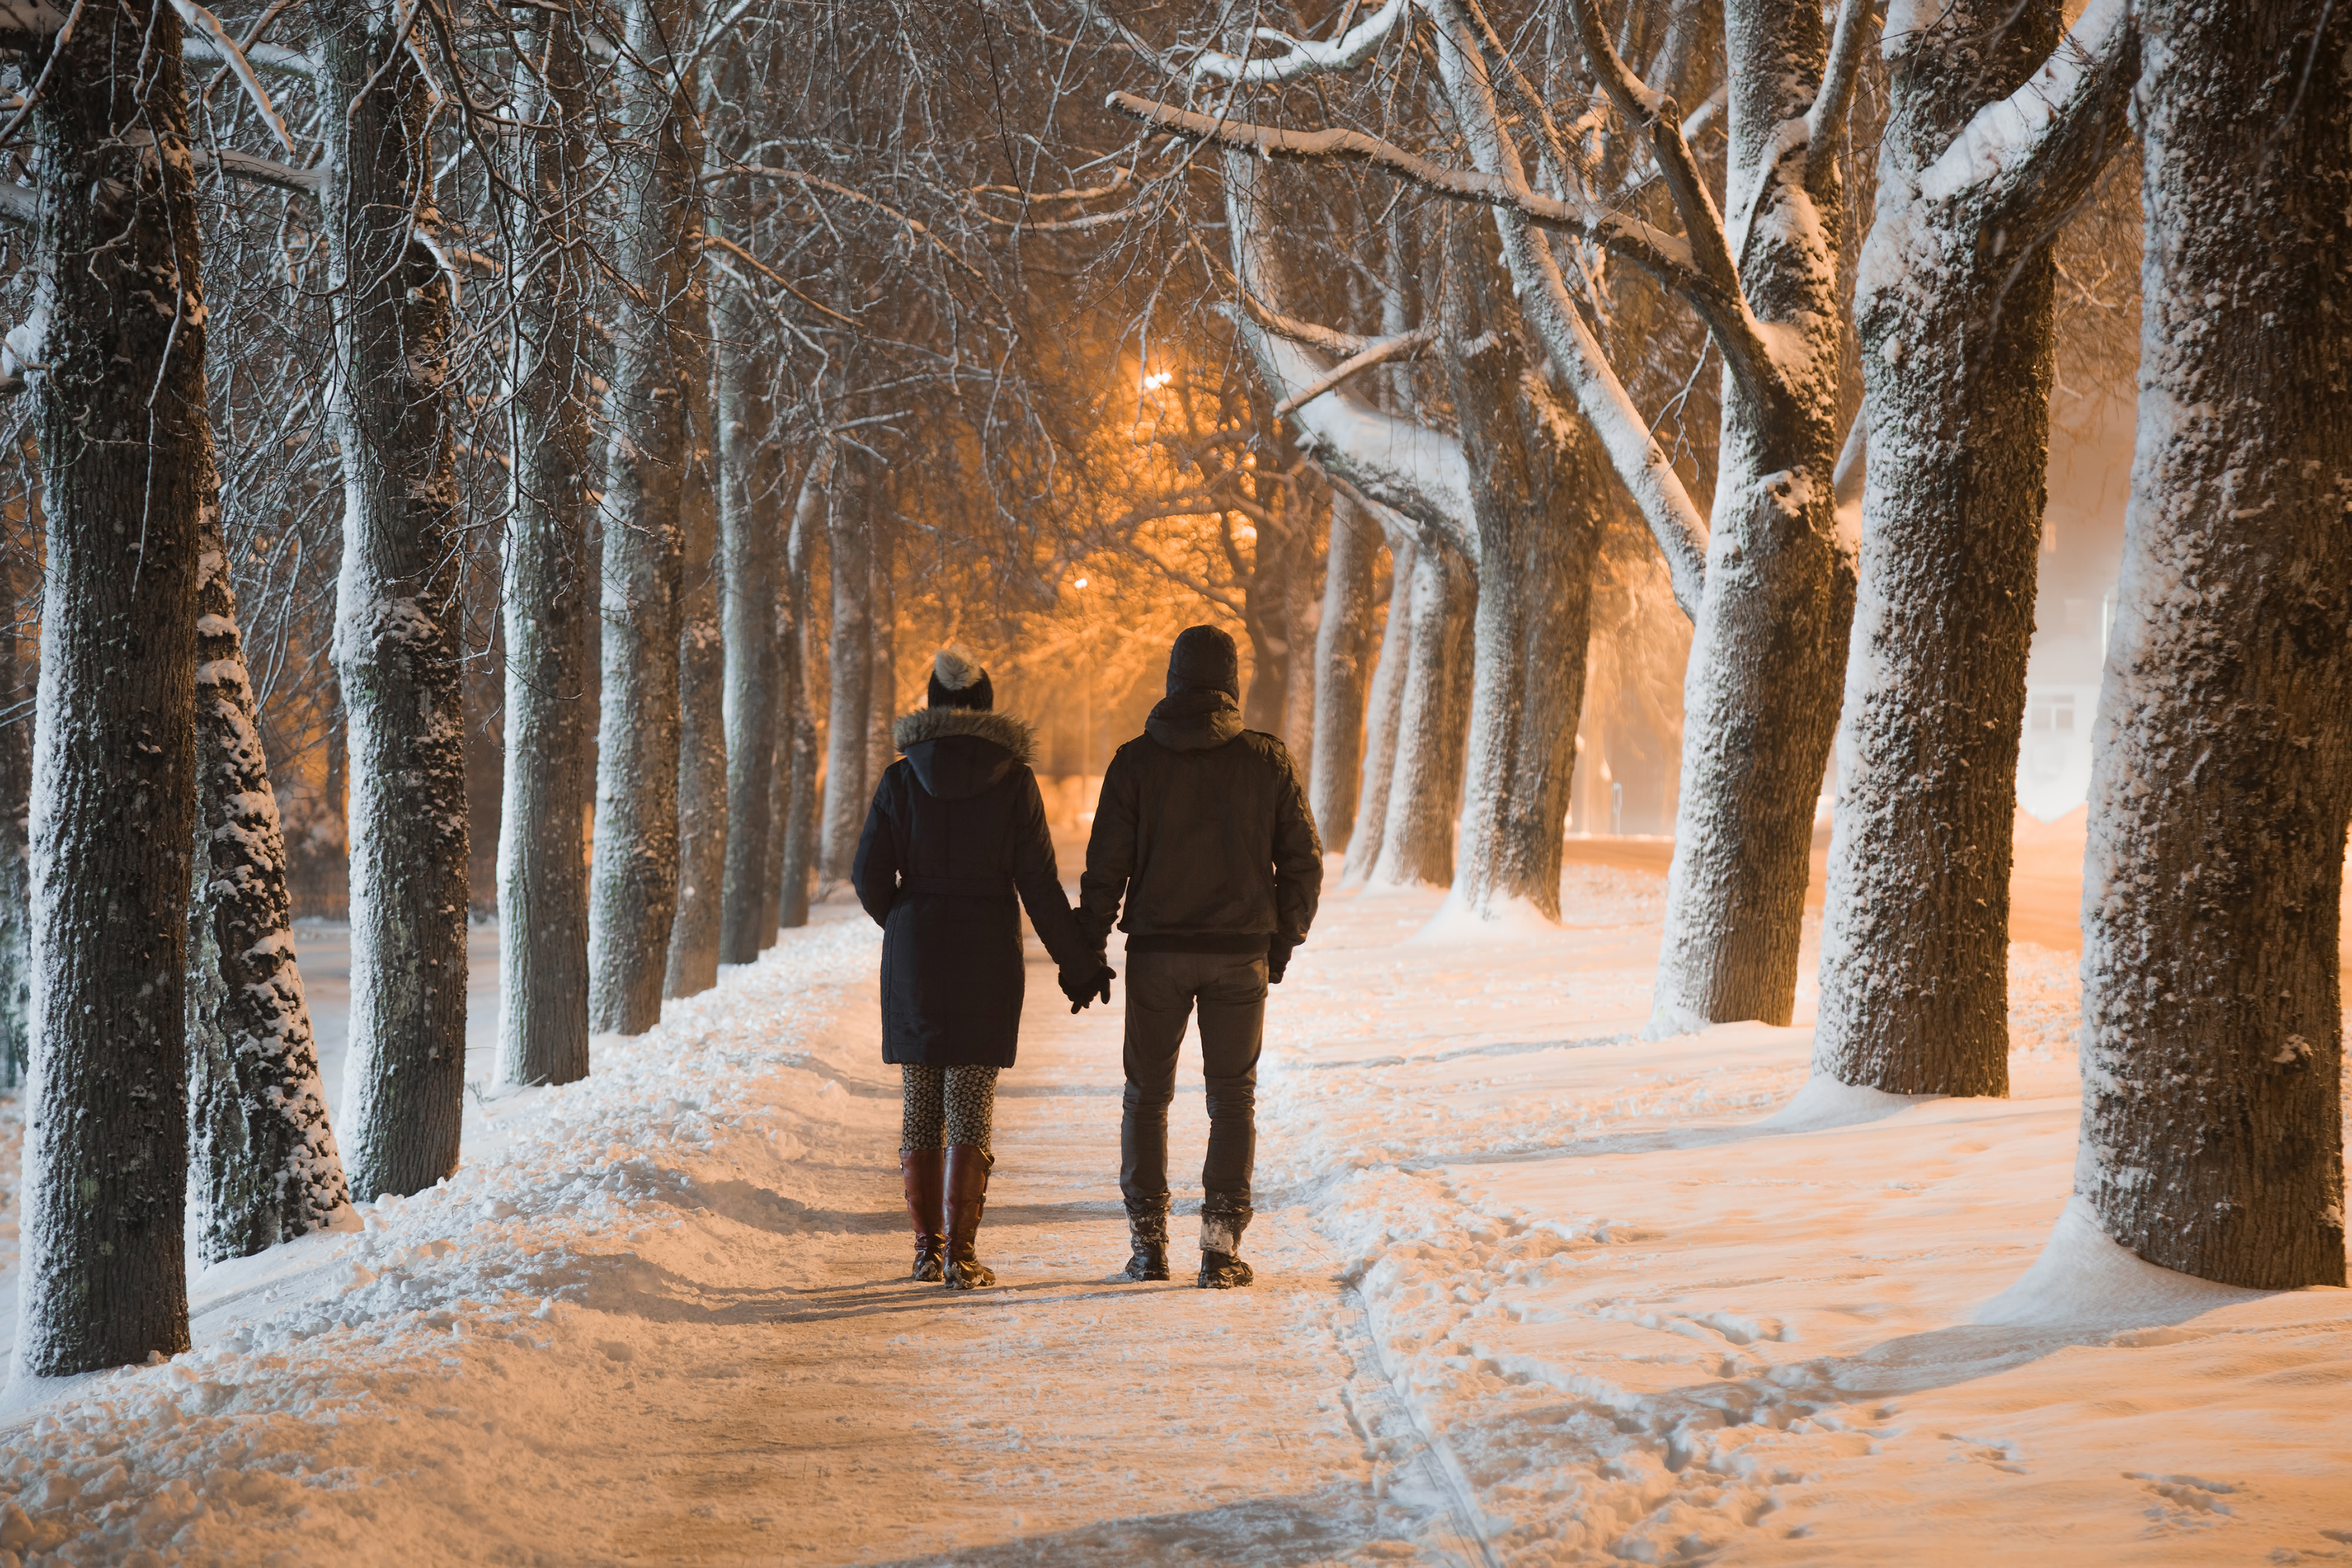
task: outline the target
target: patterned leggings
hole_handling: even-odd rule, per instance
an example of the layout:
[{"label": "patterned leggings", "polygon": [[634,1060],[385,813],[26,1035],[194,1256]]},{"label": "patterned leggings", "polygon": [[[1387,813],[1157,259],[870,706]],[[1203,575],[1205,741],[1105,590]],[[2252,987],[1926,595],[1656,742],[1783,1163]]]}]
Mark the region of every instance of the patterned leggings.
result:
[{"label": "patterned leggings", "polygon": [[937,1149],[945,1144],[975,1145],[985,1152],[991,1148],[995,1080],[1000,1070],[993,1066],[935,1066],[902,1064],[903,1092],[901,1148],[907,1150]]}]

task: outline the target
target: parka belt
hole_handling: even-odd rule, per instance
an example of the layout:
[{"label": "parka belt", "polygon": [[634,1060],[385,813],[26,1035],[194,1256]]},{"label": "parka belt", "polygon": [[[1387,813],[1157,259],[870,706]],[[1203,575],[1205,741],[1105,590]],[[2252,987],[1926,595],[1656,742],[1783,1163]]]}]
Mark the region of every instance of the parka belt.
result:
[{"label": "parka belt", "polygon": [[899,890],[901,894],[999,900],[1009,903],[1013,901],[1013,890],[1009,879],[983,877],[901,877]]}]

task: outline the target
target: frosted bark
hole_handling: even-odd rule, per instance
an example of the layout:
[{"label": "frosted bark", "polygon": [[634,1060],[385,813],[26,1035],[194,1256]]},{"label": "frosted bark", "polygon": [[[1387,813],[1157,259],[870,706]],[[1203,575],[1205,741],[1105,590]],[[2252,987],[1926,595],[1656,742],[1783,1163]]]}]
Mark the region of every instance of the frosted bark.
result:
[{"label": "frosted bark", "polygon": [[196,798],[194,715],[197,524],[215,486],[205,374],[205,319],[177,14],[141,0],[97,0],[47,64],[50,81],[29,115],[37,218],[31,256],[42,337],[30,385],[48,539],[31,816],[33,1031],[25,1150],[17,1372],[58,1376],[174,1354],[189,1346],[183,1228],[187,1129],[184,1005],[190,869]]},{"label": "frosted bark", "polygon": [[1603,528],[1601,487],[1610,482],[1605,457],[1587,423],[1557,402],[1501,309],[1495,265],[1465,231],[1455,235],[1447,310],[1447,365],[1470,467],[1480,546],[1466,763],[1453,896],[1461,906],[1483,915],[1522,900],[1557,919],[1563,834],[1587,660],[1576,655],[1590,641],[1592,576]]},{"label": "frosted bark", "polygon": [[719,308],[719,408],[722,612],[724,648],[728,833],[719,961],[735,964],[751,962],[776,928],[771,824],[779,718],[791,722],[778,668],[780,620],[777,561],[780,532],[772,510],[763,515],[761,458],[771,431],[763,372],[748,347],[756,325],[741,291],[729,290]]},{"label": "frosted bark", "polygon": [[1462,791],[1472,634],[1479,590],[1474,571],[1460,556],[1424,538],[1412,571],[1410,647],[1381,846],[1369,882],[1375,884],[1449,886],[1454,875],[1454,825]]},{"label": "frosted bark", "polygon": [[[678,499],[682,556],[678,664],[677,884],[664,989],[670,998],[694,995],[715,985],[720,957],[730,816],[730,787],[725,703],[727,656],[722,624],[718,444],[711,386],[711,323],[707,269],[702,263],[705,219],[695,179],[665,177],[664,189],[679,193],[668,211],[680,283],[670,303],[667,335],[679,403],[681,484]],[[688,172],[703,167],[696,67],[688,61],[673,82],[677,155]],[[668,37],[683,43],[692,5],[679,4],[679,31]]]},{"label": "frosted bark", "polygon": [[1839,446],[1837,260],[1845,206],[1833,156],[1798,159],[1799,176],[1786,174],[1788,127],[1806,124],[1828,59],[1824,17],[1811,0],[1741,0],[1726,7],[1728,158],[1726,183],[1740,287],[1776,358],[1780,385],[1761,390],[1726,371],[1703,602],[1696,617],[1685,685],[1685,724],[1675,839],[1652,1028],[1677,1031],[1744,1018],[1787,1024],[1792,1009],[1812,822],[1835,723],[1854,593],[1853,553],[1838,537],[1832,479]]},{"label": "frosted bark", "polygon": [[330,1124],[313,1033],[291,933],[284,841],[245,659],[217,504],[207,503],[199,513],[195,703],[198,800],[192,862],[186,1034],[189,1061],[190,1190],[195,1203],[198,1253],[209,1262],[244,1256],[328,1226],[350,1203],[344,1171]]},{"label": "frosted bark", "polygon": [[2352,17],[2340,8],[2139,0],[2144,72],[2137,89],[2147,229],[2139,426],[2118,596],[2096,724],[2084,888],[2083,1124],[2075,1183],[2107,1234],[2149,1262],[2231,1284],[2266,1289],[2345,1283],[2338,913],[2352,776],[2352,552],[2345,516],[2352,487],[2352,404],[2342,323],[2352,314],[2352,264],[2344,216],[2352,201]]},{"label": "frosted bark", "polygon": [[819,747],[811,671],[813,626],[810,584],[812,559],[823,530],[834,459],[833,449],[826,445],[814,454],[799,488],[784,564],[785,582],[778,601],[780,675],[790,694],[789,766],[780,831],[777,925],[793,929],[807,924],[817,844]]},{"label": "frosted bark", "polygon": [[334,653],[346,713],[351,788],[351,1003],[344,1105],[339,1121],[352,1195],[362,1200],[425,1188],[457,1168],[462,1111],[467,980],[467,834],[459,653],[457,500],[448,358],[454,319],[451,277],[411,216],[434,203],[430,128],[436,99],[406,41],[406,16],[389,5],[346,6],[316,5],[329,96],[349,111],[324,116],[332,173],[322,203],[337,311],[337,382],[332,413],[346,487]]},{"label": "frosted bark", "polygon": [[1370,677],[1373,601],[1379,532],[1377,525],[1346,495],[1334,495],[1316,654],[1310,807],[1328,851],[1345,854],[1351,841],[1364,769],[1367,691]]},{"label": "frosted bark", "polygon": [[589,178],[587,158],[593,106],[583,40],[570,19],[549,13],[540,20],[538,69],[518,72],[519,97],[536,107],[522,155],[522,185],[534,204],[523,220],[540,242],[542,260],[520,280],[510,377],[514,477],[504,566],[505,748],[499,859],[499,1073],[509,1083],[562,1083],[589,1071],[587,814],[592,796],[589,496],[593,401],[586,337],[593,261],[577,214]]},{"label": "frosted bark", "polygon": [[1402,524],[1386,529],[1391,564],[1390,594],[1376,665],[1367,698],[1361,785],[1343,868],[1343,881],[1352,886],[1368,881],[1379,862],[1385,840],[1386,821],[1396,765],[1412,642],[1412,596],[1418,551],[1414,538]]},{"label": "frosted bark", "polygon": [[872,649],[868,673],[869,721],[866,733],[865,787],[869,794],[898,754],[891,734],[899,709],[896,686],[896,611],[893,583],[893,539],[877,505],[868,517],[872,556],[869,608],[872,628]]},{"label": "frosted bark", "polygon": [[691,480],[690,383],[702,378],[703,352],[680,309],[698,273],[688,246],[698,235],[699,149],[692,99],[668,78],[669,47],[686,38],[686,0],[632,0],[625,14],[629,45],[619,66],[631,135],[615,156],[627,198],[614,261],[630,288],[615,295],[609,451],[603,523],[602,687],[591,907],[591,1017],[593,1029],[638,1034],[657,1022],[677,905],[680,864],[681,634],[685,620],[688,487]]},{"label": "frosted bark", "polygon": [[[27,642],[13,630],[0,631],[0,703],[11,715],[0,727],[0,1090],[21,1086],[29,1058],[31,984],[29,822],[34,730],[33,706],[38,659],[29,657]],[[0,556],[0,609],[14,619],[25,597],[26,563],[16,551]]]},{"label": "frosted bark", "polygon": [[870,607],[872,550],[865,518],[850,503],[837,487],[827,517],[832,615],[828,655],[830,679],[819,883],[845,882],[868,804],[866,774],[871,707],[872,616]]},{"label": "frosted bark", "polygon": [[1829,859],[1814,1069],[1846,1083],[1900,1093],[2000,1094],[2007,1092],[2009,891],[2017,767],[2044,498],[2053,361],[2051,225],[2074,204],[2107,154],[2128,139],[2122,113],[2129,70],[2109,70],[2107,87],[2074,101],[2071,133],[2042,141],[2036,164],[1930,194],[1921,183],[1990,106],[2027,85],[2061,36],[2059,0],[1958,0],[1890,37],[1890,118],[1881,143],[1875,222],[1864,247],[1855,313],[1862,346],[1867,454],[1858,594],[1838,748],[1839,800]]},{"label": "frosted bark", "polygon": [[719,545],[719,488],[709,370],[709,326],[707,298],[698,266],[678,307],[682,323],[673,340],[691,347],[692,358],[680,371],[687,441],[685,486],[681,496],[683,595],[679,634],[678,885],[664,994],[690,996],[715,985],[720,956],[730,818],[730,786],[725,702],[727,670]]}]

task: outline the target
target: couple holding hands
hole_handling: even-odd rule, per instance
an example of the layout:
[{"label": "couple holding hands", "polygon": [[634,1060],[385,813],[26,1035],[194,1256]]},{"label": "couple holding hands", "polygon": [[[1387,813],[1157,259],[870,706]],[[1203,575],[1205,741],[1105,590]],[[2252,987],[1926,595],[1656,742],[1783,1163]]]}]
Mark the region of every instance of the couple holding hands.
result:
[{"label": "couple holding hands", "polygon": [[1164,699],[1153,708],[1142,735],[1118,748],[1105,774],[1075,912],[1061,889],[1026,723],[995,711],[988,674],[952,650],[935,656],[927,706],[897,720],[893,738],[902,756],[881,778],[856,852],[852,879],[863,907],[885,930],[880,981],[884,1061],[901,1066],[904,1089],[900,1166],[917,1245],[913,1278],[966,1290],[994,1283],[974,1248],[991,1169],[995,1075],[1014,1062],[1024,983],[1017,900],[1055,962],[1074,1011],[1111,994],[1106,947],[1113,920],[1128,936],[1120,1183],[1133,1244],[1123,1279],[1168,1280],[1167,1115],[1185,1022],[1197,1010],[1211,1126],[1202,1177],[1200,1287],[1228,1290],[1252,1281],[1238,1245],[1251,1217],[1255,1090],[1265,997],[1310,925],[1319,896],[1323,852],[1295,765],[1278,737],[1242,727],[1236,645],[1222,630],[1196,625],[1174,640]]}]

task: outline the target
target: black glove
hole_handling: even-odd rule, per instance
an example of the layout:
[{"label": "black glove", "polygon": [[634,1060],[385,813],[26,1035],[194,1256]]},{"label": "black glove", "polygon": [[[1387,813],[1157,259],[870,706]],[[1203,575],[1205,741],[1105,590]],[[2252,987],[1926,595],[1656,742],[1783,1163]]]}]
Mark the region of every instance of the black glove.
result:
[{"label": "black glove", "polygon": [[1267,977],[1269,985],[1279,985],[1283,980],[1291,955],[1297,944],[1278,936],[1270,941],[1267,956]]},{"label": "black glove", "polygon": [[1061,988],[1071,1003],[1071,1012],[1076,1015],[1097,998],[1108,1005],[1110,999],[1110,985],[1117,974],[1098,958],[1091,966],[1082,965],[1060,969],[1058,978]]}]

